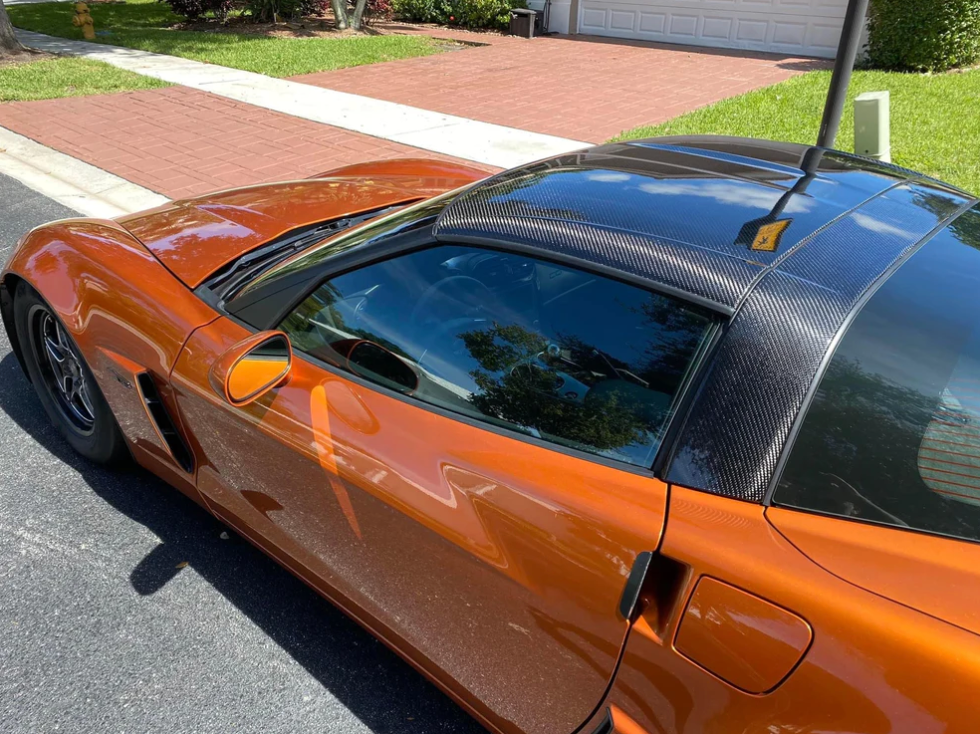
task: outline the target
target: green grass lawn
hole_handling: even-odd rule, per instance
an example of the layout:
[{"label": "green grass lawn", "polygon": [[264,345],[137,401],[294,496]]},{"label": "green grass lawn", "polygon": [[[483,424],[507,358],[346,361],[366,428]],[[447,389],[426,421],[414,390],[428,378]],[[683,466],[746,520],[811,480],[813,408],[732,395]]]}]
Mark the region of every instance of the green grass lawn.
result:
[{"label": "green grass lawn", "polygon": [[64,58],[53,58],[0,67],[0,102],[34,100],[87,95],[170,86],[164,82],[119,69],[103,63],[84,59]]},{"label": "green grass lawn", "polygon": [[[445,47],[431,38],[419,36],[361,36],[334,38],[280,38],[243,34],[168,30],[182,19],[171,12],[167,4],[153,0],[130,0],[124,4],[94,4],[90,6],[97,33],[109,31],[96,37],[99,42],[192,59],[278,77],[282,77],[438,53]],[[71,3],[42,3],[11,6],[7,10],[12,22],[16,27],[71,39],[82,39],[81,30],[70,25],[74,9]]]},{"label": "green grass lawn", "polygon": [[[939,178],[972,192],[980,191],[980,69],[960,73],[925,75],[867,71],[855,72],[836,147],[842,150],[853,150],[853,108],[850,100],[857,94],[872,91],[891,91],[892,158],[895,163]],[[772,86],[735,97],[681,116],[660,125],[637,128],[624,133],[617,140],[664,135],[719,134],[765,138],[810,144],[816,140],[831,72],[812,72]]]}]

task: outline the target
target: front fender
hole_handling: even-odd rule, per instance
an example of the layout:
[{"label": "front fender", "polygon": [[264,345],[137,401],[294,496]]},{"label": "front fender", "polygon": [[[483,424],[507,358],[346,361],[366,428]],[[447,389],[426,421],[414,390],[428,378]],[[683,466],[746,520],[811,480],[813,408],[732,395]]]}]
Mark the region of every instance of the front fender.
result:
[{"label": "front fender", "polygon": [[10,314],[16,278],[24,280],[42,295],[55,311],[71,334],[94,371],[98,348],[107,348],[136,362],[166,379],[185,340],[194,329],[219,316],[175,278],[156,258],[119,224],[109,220],[71,219],[37,227],[21,240],[0,277],[0,285],[3,289],[4,320],[13,345],[14,338]]},{"label": "front fender", "polygon": [[133,236],[113,220],[75,219],[55,222],[32,230],[17,246],[0,278],[0,308],[14,350],[20,352],[13,324],[13,299],[19,281],[24,281],[41,294],[72,335],[110,405],[137,461],[200,503],[200,499],[187,470],[155,435],[141,390],[135,389],[135,376],[146,372],[176,425],[181,423],[169,381],[171,370],[190,333],[219,316],[181,283]]}]

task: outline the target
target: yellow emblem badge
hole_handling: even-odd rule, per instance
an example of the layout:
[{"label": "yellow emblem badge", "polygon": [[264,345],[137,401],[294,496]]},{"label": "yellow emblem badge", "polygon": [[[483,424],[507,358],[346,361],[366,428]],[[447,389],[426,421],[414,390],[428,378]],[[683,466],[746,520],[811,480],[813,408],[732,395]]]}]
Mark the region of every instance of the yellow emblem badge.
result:
[{"label": "yellow emblem badge", "polygon": [[770,223],[760,227],[751,245],[750,249],[754,251],[771,252],[775,252],[779,245],[782,235],[791,223],[792,219],[788,219]]}]

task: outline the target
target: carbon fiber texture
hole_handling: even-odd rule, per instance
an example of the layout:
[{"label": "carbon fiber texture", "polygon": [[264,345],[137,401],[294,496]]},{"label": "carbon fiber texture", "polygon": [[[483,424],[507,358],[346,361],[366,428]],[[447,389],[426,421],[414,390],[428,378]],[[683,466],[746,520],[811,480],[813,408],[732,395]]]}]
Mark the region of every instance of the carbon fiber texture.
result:
[{"label": "carbon fiber texture", "polygon": [[[599,168],[570,166],[569,156],[503,175],[458,197],[442,214],[435,230],[438,238],[465,236],[497,239],[504,238],[602,265],[732,308],[739,302],[760,272],[788,250],[868,195],[864,178],[860,188],[820,179],[811,181],[807,194],[791,192],[782,186],[722,176],[718,173],[679,167],[681,160],[732,167],[732,163],[674,151],[658,151],[662,156],[652,163],[655,171],[638,163],[630,170],[615,169],[608,155],[592,154],[588,161]],[[749,248],[758,229],[776,209],[790,218],[777,251],[753,251]],[[893,182],[879,176],[870,185],[875,194]],[[796,183],[784,170],[769,175]],[[580,163],[586,156],[574,156]]]},{"label": "carbon fiber texture", "polygon": [[[844,298],[817,285],[775,271],[767,276],[739,311],[715,359],[675,451],[667,476],[669,482],[749,501],[761,501],[781,449],[814,373],[847,306]],[[804,338],[801,333],[805,326],[810,330]]]},{"label": "carbon fiber texture", "polygon": [[[493,236],[512,242],[579,259],[585,263],[613,268],[618,271],[649,280],[652,284],[670,287],[732,309],[754,279],[763,272],[761,266],[725,256],[713,251],[627,232],[596,227],[585,223],[529,217],[494,215]],[[487,237],[488,233],[476,213],[470,217],[456,215],[450,234],[457,236]]]},{"label": "carbon fiber texture", "polygon": [[[791,169],[798,169],[806,153],[812,149],[808,146],[791,143],[769,141],[752,138],[733,138],[725,136],[670,136],[652,139],[630,141],[624,144],[650,148],[673,148],[677,150],[702,151],[719,159],[752,160],[757,166],[759,161]],[[950,191],[956,191],[953,186],[892,163],[887,163],[868,157],[836,150],[823,149],[821,171],[861,171],[887,177],[896,181],[921,180],[931,186]]]},{"label": "carbon fiber texture", "polygon": [[667,481],[742,500],[761,502],[772,478],[780,454],[826,352],[860,298],[877,279],[968,200],[954,193],[919,185],[903,185],[874,200],[820,233],[762,279],[735,316],[692,410],[667,473]]},{"label": "carbon fiber texture", "polygon": [[[688,145],[686,140],[672,140],[668,138],[655,141],[634,141],[631,145],[662,151],[670,150],[712,158],[716,160],[727,161],[745,166],[747,162],[759,170],[759,148],[752,148],[745,151],[733,151],[730,145],[720,150],[704,144],[698,145]],[[794,178],[800,175],[800,164],[802,156],[808,149],[805,145],[789,145],[784,149],[768,147],[760,151],[767,155],[766,160],[770,168],[780,168]],[[753,177],[750,172],[749,177]]]}]

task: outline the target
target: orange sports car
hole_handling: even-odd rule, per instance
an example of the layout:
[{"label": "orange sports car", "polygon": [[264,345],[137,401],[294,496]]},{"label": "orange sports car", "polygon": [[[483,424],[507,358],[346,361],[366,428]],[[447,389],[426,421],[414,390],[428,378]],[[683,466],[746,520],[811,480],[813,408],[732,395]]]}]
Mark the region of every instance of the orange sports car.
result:
[{"label": "orange sports car", "polygon": [[352,166],[307,180],[237,189],[110,220],[74,219],[41,226],[23,237],[2,274],[0,304],[11,342],[47,413],[77,452],[99,463],[136,459],[268,553],[396,650],[492,731],[504,734],[889,733],[978,732],[980,726],[980,208],[973,196],[907,170],[830,150],[731,138],[664,138],[598,147],[490,176],[461,165],[411,160]]}]

